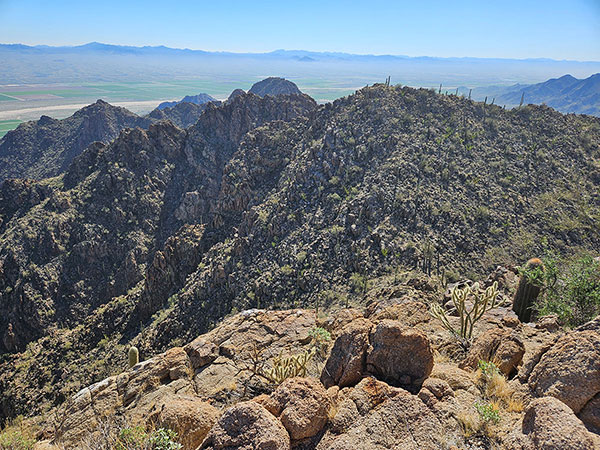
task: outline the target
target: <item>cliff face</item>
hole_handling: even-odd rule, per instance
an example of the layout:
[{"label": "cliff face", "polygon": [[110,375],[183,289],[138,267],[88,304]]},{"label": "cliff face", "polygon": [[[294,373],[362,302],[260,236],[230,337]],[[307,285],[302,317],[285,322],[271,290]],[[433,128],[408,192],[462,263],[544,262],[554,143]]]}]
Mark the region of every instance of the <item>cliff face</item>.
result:
[{"label": "cliff face", "polygon": [[[501,263],[521,262],[546,247],[563,254],[577,248],[600,249],[596,224],[600,214],[598,152],[600,125],[596,118],[563,115],[545,107],[528,107],[513,111],[424,90],[376,85],[320,108],[305,95],[257,96],[243,93],[222,106],[209,105],[193,126],[184,131],[169,123],[158,123],[145,130],[125,130],[110,144],[95,143],[74,160],[63,177],[36,182],[5,182],[0,192],[0,328],[2,416],[13,416],[65,398],[78,388],[108,376],[124,345],[133,341],[146,356],[158,353],[179,342],[183,343],[212,328],[231,311],[253,308],[314,306],[362,299],[369,280],[412,267],[427,273],[482,272]],[[40,403],[39,384],[52,387]]]}]

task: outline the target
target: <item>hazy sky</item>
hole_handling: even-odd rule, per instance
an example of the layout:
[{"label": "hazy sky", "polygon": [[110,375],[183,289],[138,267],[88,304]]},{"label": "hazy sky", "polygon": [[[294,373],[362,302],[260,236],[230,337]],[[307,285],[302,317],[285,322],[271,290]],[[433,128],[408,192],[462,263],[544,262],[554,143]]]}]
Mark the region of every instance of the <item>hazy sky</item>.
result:
[{"label": "hazy sky", "polygon": [[93,41],[132,45],[165,45],[171,47],[242,52],[261,52],[284,49],[380,54],[533,58],[537,57],[600,61],[600,0],[475,0],[351,1],[304,0],[299,2],[282,0],[271,1],[203,0],[187,1],[121,0],[77,1],[0,0],[0,43],[15,43],[59,45],[77,45]]}]

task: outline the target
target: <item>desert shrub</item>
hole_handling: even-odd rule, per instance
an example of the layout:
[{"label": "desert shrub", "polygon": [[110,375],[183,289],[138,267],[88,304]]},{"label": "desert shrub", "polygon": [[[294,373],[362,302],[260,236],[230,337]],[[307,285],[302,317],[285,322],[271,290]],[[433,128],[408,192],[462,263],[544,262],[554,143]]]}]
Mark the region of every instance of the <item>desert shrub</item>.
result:
[{"label": "desert shrub", "polygon": [[32,449],[36,441],[26,433],[22,432],[21,430],[15,429],[8,429],[0,433],[0,450],[28,450]]},{"label": "desert shrub", "polygon": [[314,327],[309,331],[309,335],[312,340],[312,344],[316,350],[319,355],[324,355],[331,340],[331,335],[328,331],[321,327]]},{"label": "desert shrub", "polygon": [[535,280],[546,287],[534,306],[539,317],[551,314],[556,314],[562,324],[571,327],[579,326],[600,314],[600,262],[589,255],[584,255],[570,261],[559,261],[551,257],[543,258],[546,269],[546,275],[534,274]]},{"label": "desert shrub", "polygon": [[177,440],[177,433],[172,430],[164,428],[152,429],[149,430],[142,426],[133,426],[124,421],[107,420],[100,423],[94,433],[90,433],[87,439],[84,439],[80,447],[86,450],[180,450],[183,446]]},{"label": "desert shrub", "polygon": [[176,441],[177,435],[173,430],[163,428],[159,428],[153,432],[150,436],[149,441],[153,450],[178,450],[182,448],[182,445]]},{"label": "desert shrub", "polygon": [[476,402],[475,407],[479,415],[480,419],[484,424],[493,423],[495,424],[500,422],[500,415],[498,407],[492,403],[486,403]]}]

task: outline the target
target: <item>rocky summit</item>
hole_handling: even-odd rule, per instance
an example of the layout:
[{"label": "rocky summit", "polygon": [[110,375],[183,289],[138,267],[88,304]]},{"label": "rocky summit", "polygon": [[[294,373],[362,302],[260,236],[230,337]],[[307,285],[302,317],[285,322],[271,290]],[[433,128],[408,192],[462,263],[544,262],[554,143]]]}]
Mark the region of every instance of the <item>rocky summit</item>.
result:
[{"label": "rocky summit", "polygon": [[302,93],[294,82],[279,77],[270,77],[254,84],[249,91],[249,92],[262,97],[269,95],[275,96],[276,95],[297,95]]},{"label": "rocky summit", "polygon": [[[224,103],[181,103],[123,125],[113,137],[97,138],[71,151],[53,173],[4,180],[0,187],[0,419],[12,429],[26,429],[39,448],[113,448],[125,438],[178,441],[185,449],[599,449],[600,249],[600,118],[562,114],[546,106],[526,106],[512,110],[430,90],[377,84],[322,106],[283,79],[267,79],[246,92],[236,90]],[[0,145],[14,144],[17,134],[51,137],[46,130],[55,127],[63,142],[71,142],[73,117],[60,122],[44,118],[7,134]],[[47,155],[63,153],[48,145]]]}]

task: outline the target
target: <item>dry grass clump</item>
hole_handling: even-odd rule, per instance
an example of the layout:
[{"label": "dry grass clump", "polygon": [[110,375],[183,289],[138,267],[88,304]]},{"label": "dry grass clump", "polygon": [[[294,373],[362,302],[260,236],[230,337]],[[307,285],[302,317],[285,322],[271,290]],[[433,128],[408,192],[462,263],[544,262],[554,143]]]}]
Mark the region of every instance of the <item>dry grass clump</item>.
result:
[{"label": "dry grass clump", "polygon": [[6,427],[0,431],[0,450],[28,450],[32,449],[36,442],[35,436],[36,430],[31,425],[26,423],[23,417],[19,416],[8,423]]}]

